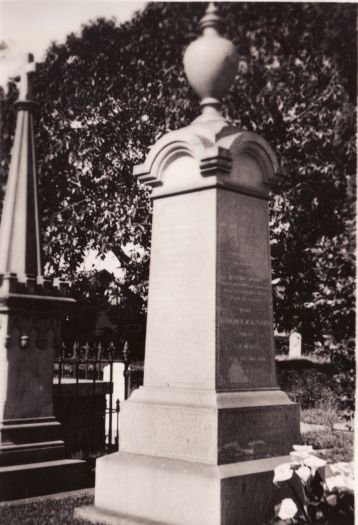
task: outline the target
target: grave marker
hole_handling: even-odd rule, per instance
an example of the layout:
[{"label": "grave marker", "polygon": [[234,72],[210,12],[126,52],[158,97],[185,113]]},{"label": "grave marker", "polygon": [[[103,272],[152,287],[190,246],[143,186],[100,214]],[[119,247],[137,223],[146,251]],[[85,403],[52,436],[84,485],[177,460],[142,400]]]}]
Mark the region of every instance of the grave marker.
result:
[{"label": "grave marker", "polygon": [[[112,410],[114,410],[116,405],[116,401],[119,400],[121,404],[125,397],[125,392],[124,363],[120,362],[113,362],[112,365],[106,365],[103,369],[103,382],[110,382],[110,369],[113,365],[113,372],[112,382],[113,386],[112,401]],[[114,411],[111,415],[108,411],[106,414],[105,431],[108,436],[109,443],[113,443],[117,430],[117,413]],[[110,404],[110,394],[106,394],[106,405],[108,410]],[[112,418],[112,423],[111,427],[109,423],[110,418]],[[111,432],[112,436],[109,436],[109,429],[111,428]],[[118,427],[120,430],[120,422]]]},{"label": "grave marker", "polygon": [[289,339],[289,357],[292,358],[300,358],[302,353],[302,337],[300,333],[295,330],[291,332]]},{"label": "grave marker", "polygon": [[53,280],[42,277],[41,252],[37,189],[37,182],[32,113],[37,104],[32,99],[32,77],[37,69],[31,54],[21,77],[20,98],[15,104],[17,115],[15,135],[0,227],[0,431],[0,500],[16,499],[83,487],[88,482],[86,465],[84,461],[65,459],[64,443],[61,438],[60,423],[54,418],[52,390],[54,353],[60,336],[62,316],[76,302],[69,297],[67,287],[63,284],[56,286]]},{"label": "grave marker", "polygon": [[83,518],[107,522],[125,517],[126,523],[157,523],[176,525],[263,525],[274,504],[273,468],[287,459],[293,443],[300,442],[298,408],[276,385],[274,358],[268,203],[270,186],[278,182],[278,163],[269,145],[256,134],[239,131],[219,113],[220,103],[236,73],[238,57],[232,43],[217,34],[220,20],[213,5],[209,7],[201,22],[203,36],[190,45],[183,58],[189,82],[202,98],[203,113],[187,127],[167,134],[152,147],[144,164],[136,168],[135,175],[152,187],[153,215],[144,383],[122,406],[120,452],[97,461],[96,472],[95,507],[79,509],[76,514]]}]

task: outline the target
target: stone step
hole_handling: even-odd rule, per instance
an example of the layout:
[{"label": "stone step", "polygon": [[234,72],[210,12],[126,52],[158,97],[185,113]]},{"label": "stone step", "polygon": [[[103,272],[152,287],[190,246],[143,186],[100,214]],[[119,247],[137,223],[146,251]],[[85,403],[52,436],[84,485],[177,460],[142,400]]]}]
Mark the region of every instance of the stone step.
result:
[{"label": "stone step", "polygon": [[92,483],[88,466],[85,461],[72,459],[62,459],[60,460],[0,467],[0,501],[8,501],[22,498],[26,498],[89,487]]},{"label": "stone step", "polygon": [[24,423],[4,424],[0,425],[0,442],[2,446],[5,444],[15,444],[32,443],[58,440],[60,436],[61,425],[57,420],[41,421],[32,420],[34,421]]},{"label": "stone step", "polygon": [[35,443],[15,444],[3,444],[0,448],[0,466],[6,466],[30,463],[49,461],[63,458],[65,451],[64,441],[60,440],[53,441],[48,441]]}]

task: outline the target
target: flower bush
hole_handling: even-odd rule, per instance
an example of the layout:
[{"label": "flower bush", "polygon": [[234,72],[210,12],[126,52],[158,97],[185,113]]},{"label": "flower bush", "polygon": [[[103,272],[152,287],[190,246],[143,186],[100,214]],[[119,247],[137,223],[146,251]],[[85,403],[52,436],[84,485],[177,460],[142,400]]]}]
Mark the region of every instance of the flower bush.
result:
[{"label": "flower bush", "polygon": [[302,445],[295,445],[290,455],[292,460],[275,468],[273,483],[282,488],[286,485],[293,497],[286,497],[275,508],[275,516],[269,524],[281,525],[296,524],[349,525],[354,523],[354,474],[353,463],[341,462],[330,464],[315,455],[312,446]]}]

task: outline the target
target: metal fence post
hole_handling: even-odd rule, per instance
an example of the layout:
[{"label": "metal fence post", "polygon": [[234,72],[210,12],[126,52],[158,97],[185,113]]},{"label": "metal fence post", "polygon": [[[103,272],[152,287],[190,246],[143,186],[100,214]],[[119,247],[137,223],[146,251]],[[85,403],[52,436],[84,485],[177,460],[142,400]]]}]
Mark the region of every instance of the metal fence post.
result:
[{"label": "metal fence post", "polygon": [[124,369],[123,373],[125,382],[125,401],[128,397],[129,393],[128,388],[129,384],[129,373],[130,375],[129,368],[129,355],[130,353],[129,348],[127,340],[124,345],[123,351],[124,365]]}]

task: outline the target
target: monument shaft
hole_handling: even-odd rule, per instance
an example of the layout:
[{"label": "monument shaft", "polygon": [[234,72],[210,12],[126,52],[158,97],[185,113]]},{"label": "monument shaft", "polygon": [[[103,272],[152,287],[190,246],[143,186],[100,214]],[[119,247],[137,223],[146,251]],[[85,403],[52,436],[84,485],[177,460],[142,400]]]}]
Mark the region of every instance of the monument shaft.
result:
[{"label": "monument shaft", "polygon": [[[209,189],[204,191],[158,199],[154,203],[153,236],[151,262],[145,374],[144,386],[215,388],[218,392],[266,388],[276,388],[274,364],[271,276],[268,231],[268,203],[261,199],[222,189]],[[175,366],[168,370],[166,364],[172,355]],[[210,352],[216,353],[216,362],[209,359]]]}]

